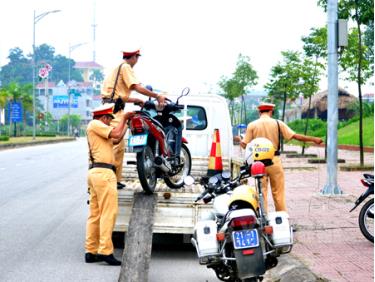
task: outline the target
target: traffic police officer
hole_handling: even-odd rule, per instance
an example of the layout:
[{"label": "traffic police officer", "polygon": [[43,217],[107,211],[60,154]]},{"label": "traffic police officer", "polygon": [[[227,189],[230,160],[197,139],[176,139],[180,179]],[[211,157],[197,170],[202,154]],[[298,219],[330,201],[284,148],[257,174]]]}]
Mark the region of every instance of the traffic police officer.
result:
[{"label": "traffic police officer", "polygon": [[114,104],[105,104],[93,110],[93,120],[88,124],[87,131],[87,135],[90,161],[88,177],[88,183],[90,195],[90,209],[86,227],[85,256],[85,261],[88,263],[104,261],[111,265],[120,265],[121,263],[113,255],[112,233],[118,211],[118,203],[113,148],[113,143],[118,143],[122,140],[126,130],[126,122],[132,117],[133,113],[131,112],[119,115],[119,121],[116,127],[110,126],[113,117],[113,108]]},{"label": "traffic police officer", "polygon": [[[156,93],[142,86],[134,73],[133,68],[138,61],[138,58],[141,56],[139,48],[138,50],[133,50],[123,51],[123,62],[113,70],[105,80],[101,95],[102,97],[103,103],[115,103],[115,111],[114,109],[115,118],[110,125],[116,126],[119,122],[119,118],[117,118],[123,114],[124,107],[124,103],[134,103],[143,105],[143,101],[141,99],[130,97],[131,90],[134,90],[139,93],[152,98],[156,98],[160,104],[165,105],[165,96]],[[125,147],[124,141],[121,141],[119,144],[114,146],[115,162],[116,169],[117,187],[119,189],[123,188],[125,185],[121,183],[123,162]]]},{"label": "traffic police officer", "polygon": [[283,122],[272,118],[272,115],[275,105],[270,103],[261,103],[258,107],[260,118],[248,124],[245,136],[241,141],[240,146],[245,149],[247,144],[251,142],[254,138],[263,137],[269,139],[273,144],[276,151],[275,156],[272,160],[273,164],[266,167],[266,176],[262,179],[262,183],[265,207],[267,207],[268,177],[270,181],[271,189],[276,211],[285,211],[287,210],[285,198],[285,186],[284,173],[280,157],[280,142],[282,137],[288,141],[292,139],[298,140],[304,142],[308,142],[310,141],[319,144],[323,141],[321,138],[308,136],[297,134]]}]

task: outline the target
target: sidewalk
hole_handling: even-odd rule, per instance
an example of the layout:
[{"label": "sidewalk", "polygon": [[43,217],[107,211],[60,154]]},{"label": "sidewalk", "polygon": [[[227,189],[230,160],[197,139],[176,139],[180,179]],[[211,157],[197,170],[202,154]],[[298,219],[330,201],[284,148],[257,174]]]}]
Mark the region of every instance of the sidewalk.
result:
[{"label": "sidewalk", "polygon": [[[321,196],[320,191],[326,183],[327,177],[326,164],[307,164],[307,158],[301,159],[292,159],[282,155],[286,179],[286,190],[288,209],[291,223],[297,226],[297,230],[294,234],[295,238],[295,244],[291,254],[307,265],[310,270],[320,277],[333,281],[340,281],[361,282],[374,281],[374,245],[365,238],[359,230],[358,221],[358,216],[361,206],[351,213],[348,211],[353,207],[355,199],[365,190],[360,182],[363,172],[343,172],[338,170],[338,184],[344,194],[339,196]],[[359,162],[359,152],[339,150],[339,158],[346,160],[346,164]],[[324,158],[324,148],[310,147],[306,153],[317,154],[319,158]],[[365,153],[365,163],[373,163],[374,159],[372,153]],[[292,150],[301,151],[297,147],[286,146],[285,150]],[[268,200],[271,205],[273,200]]]}]

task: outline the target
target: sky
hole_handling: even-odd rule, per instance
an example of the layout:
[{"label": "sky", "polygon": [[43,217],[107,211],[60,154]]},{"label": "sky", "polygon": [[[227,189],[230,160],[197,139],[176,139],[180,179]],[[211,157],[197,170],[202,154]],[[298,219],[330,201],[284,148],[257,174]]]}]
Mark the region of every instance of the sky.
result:
[{"label": "sky", "polygon": [[[141,48],[142,55],[134,69],[137,77],[144,84],[150,84],[155,88],[164,90],[168,93],[177,93],[187,86],[195,93],[218,92],[217,84],[222,76],[230,76],[234,71],[239,53],[249,57],[252,65],[259,77],[255,90],[261,89],[268,81],[271,68],[281,60],[281,51],[292,50],[302,51],[301,37],[309,34],[311,28],[326,26],[327,16],[323,9],[317,6],[317,0],[155,0],[33,0],[1,0],[0,5],[0,66],[8,62],[7,57],[11,48],[19,47],[27,54],[32,54],[33,34],[33,20],[34,10],[37,16],[47,11],[60,10],[60,12],[48,14],[35,25],[36,45],[46,44],[54,46],[56,53],[69,57],[69,46],[85,43],[71,51],[71,58],[77,61],[92,61],[95,46],[96,62],[103,66],[105,74],[122,62],[122,50]],[[327,88],[326,79],[322,78],[321,91]],[[93,44],[93,26],[95,20],[95,44]]]}]

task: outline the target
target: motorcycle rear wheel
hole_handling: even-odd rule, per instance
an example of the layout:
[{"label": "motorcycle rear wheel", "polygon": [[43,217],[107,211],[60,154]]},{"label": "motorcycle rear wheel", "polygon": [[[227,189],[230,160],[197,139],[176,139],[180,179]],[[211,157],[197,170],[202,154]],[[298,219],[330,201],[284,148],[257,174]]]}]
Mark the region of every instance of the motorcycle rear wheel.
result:
[{"label": "motorcycle rear wheel", "polygon": [[137,162],[137,169],[140,182],[143,189],[146,194],[153,194],[154,191],[156,186],[157,180],[156,170],[154,166],[154,162],[155,158],[154,154],[150,146],[146,146],[142,151],[138,152],[136,156]]},{"label": "motorcycle rear wheel", "polygon": [[367,213],[372,212],[373,215],[374,209],[374,199],[370,199],[367,203],[365,203],[361,209],[359,216],[359,226],[362,233],[367,239],[373,243],[374,243],[374,233],[373,235],[374,229],[374,219],[369,217]]},{"label": "motorcycle rear wheel", "polygon": [[182,163],[183,161],[184,165],[182,169],[178,174],[171,176],[165,176],[164,180],[168,187],[172,189],[178,189],[184,186],[184,178],[190,174],[192,162],[191,160],[191,156],[190,152],[188,148],[185,144],[182,144],[181,149],[180,157]]}]

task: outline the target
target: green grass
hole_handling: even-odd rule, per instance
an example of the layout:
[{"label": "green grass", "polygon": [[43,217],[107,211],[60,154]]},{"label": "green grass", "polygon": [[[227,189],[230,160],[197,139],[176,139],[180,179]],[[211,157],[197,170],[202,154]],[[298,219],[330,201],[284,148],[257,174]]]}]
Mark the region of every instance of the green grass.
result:
[{"label": "green grass", "polygon": [[[359,145],[359,121],[356,121],[338,130],[338,144],[347,145]],[[364,146],[374,147],[374,117],[372,116],[373,117],[368,117],[363,119],[363,140]]]},{"label": "green grass", "polygon": [[[0,144],[4,144],[21,143],[28,143],[33,141],[32,137],[12,137],[8,140],[10,141],[0,141]],[[67,138],[65,137],[36,137],[35,141],[39,141],[54,140]]]}]

